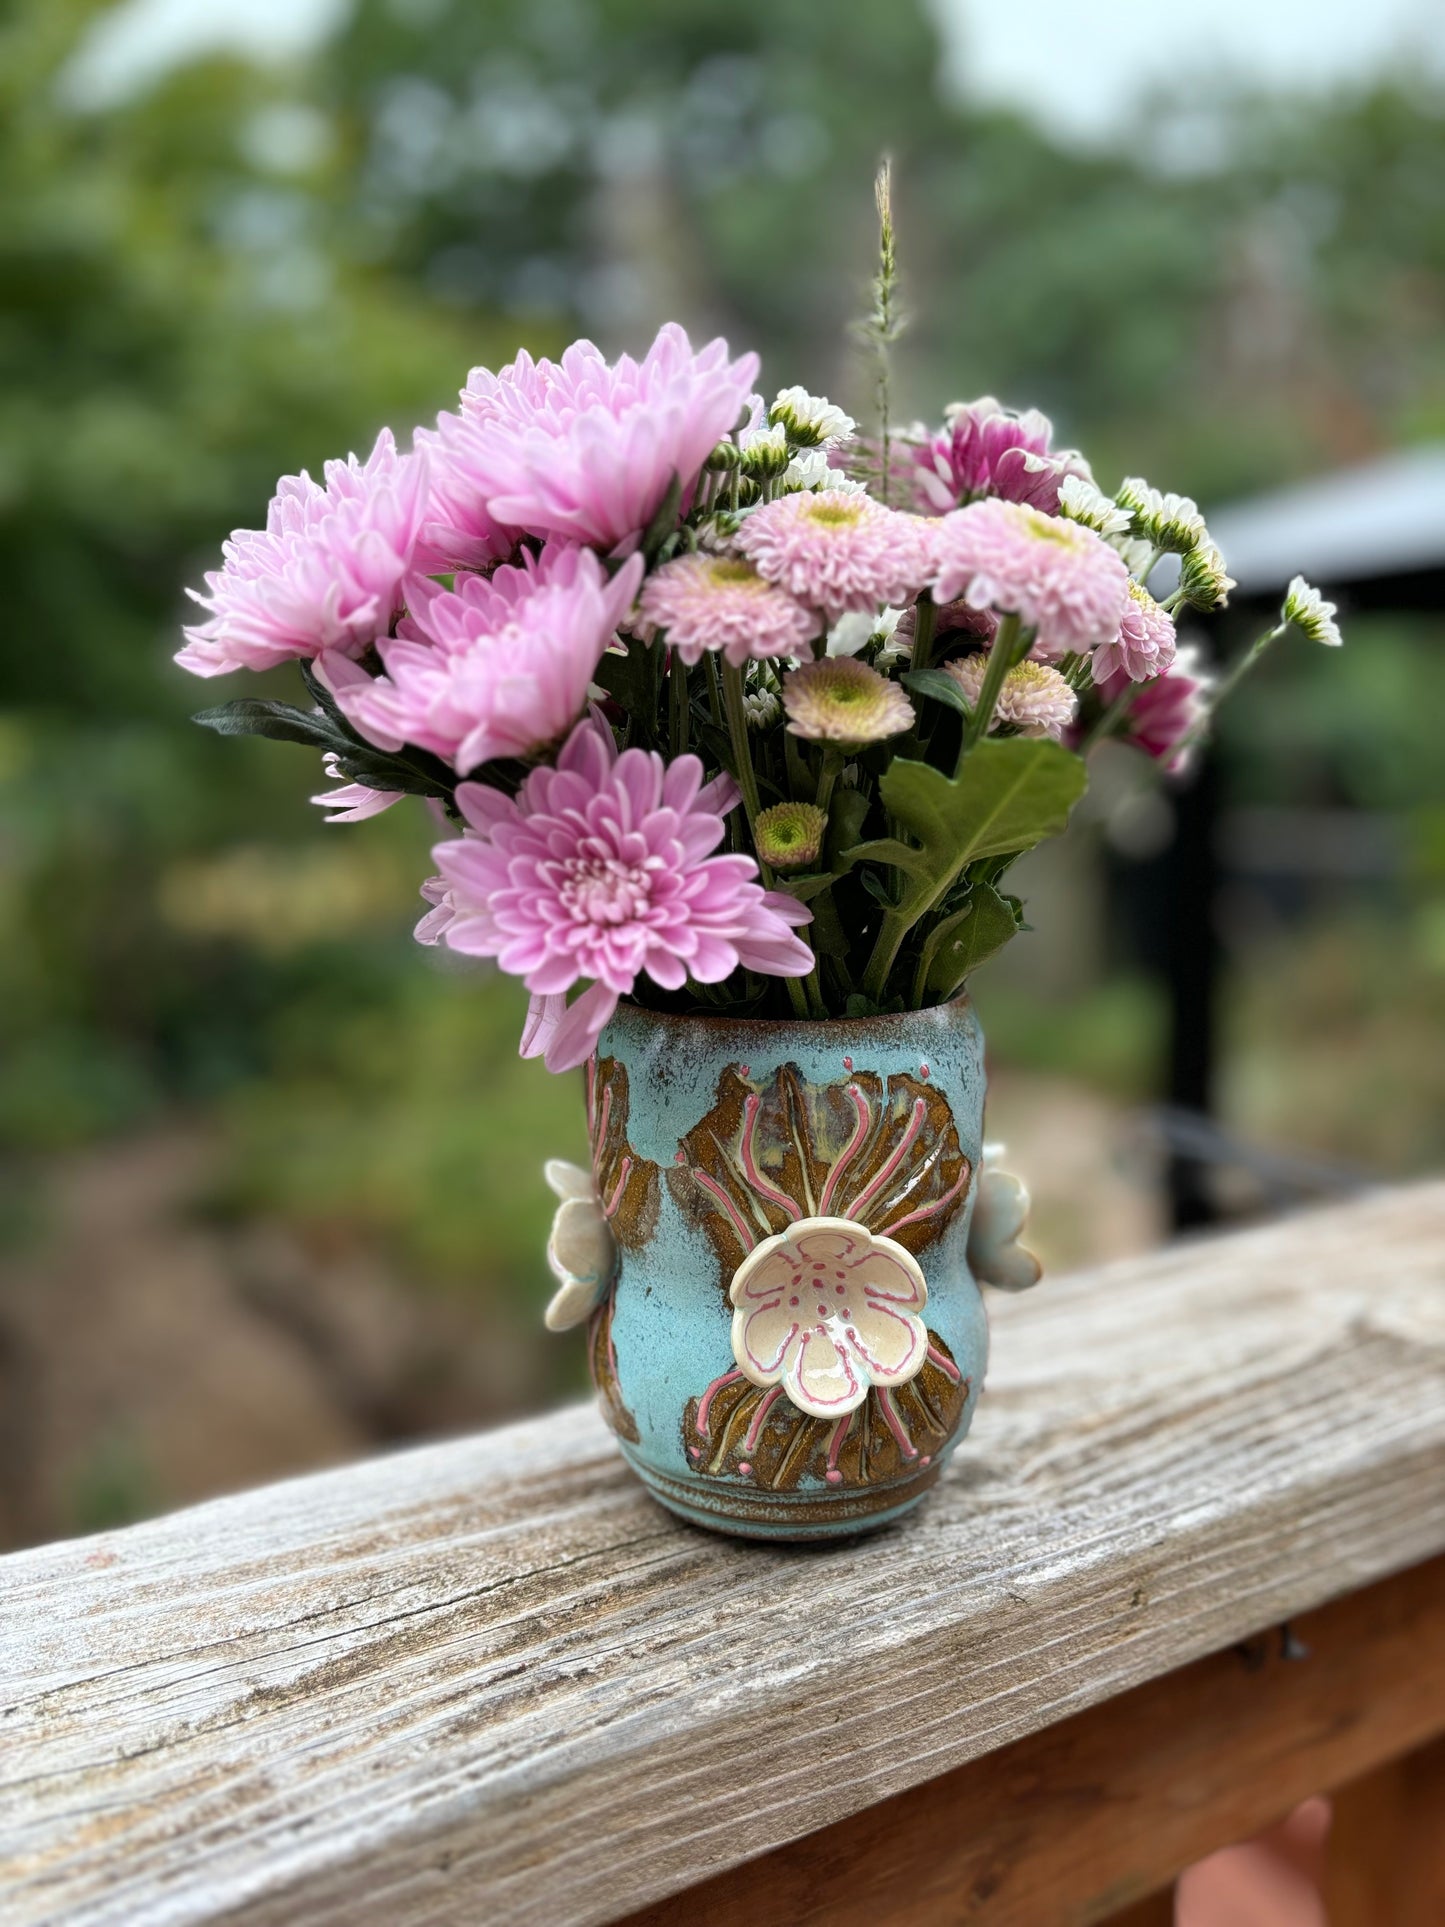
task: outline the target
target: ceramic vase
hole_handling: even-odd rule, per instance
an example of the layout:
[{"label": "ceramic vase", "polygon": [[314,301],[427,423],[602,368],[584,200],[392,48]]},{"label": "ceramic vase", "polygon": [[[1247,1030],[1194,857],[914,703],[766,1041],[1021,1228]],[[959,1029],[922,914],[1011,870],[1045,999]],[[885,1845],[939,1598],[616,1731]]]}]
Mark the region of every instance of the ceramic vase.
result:
[{"label": "ceramic vase", "polygon": [[979,1279],[1016,1289],[1036,1281],[1039,1266],[1017,1242],[1028,1200],[1018,1181],[983,1165],[984,1039],[967,996],[940,1008],[853,1021],[748,1021],[663,1015],[622,1004],[586,1072],[591,1170],[554,1162],[547,1174],[561,1198],[548,1255],[560,1287],[547,1316],[554,1329],[586,1320],[591,1369],[602,1410],[627,1460],[657,1499],[692,1523],[750,1537],[801,1540],[854,1534],[893,1520],[921,1501],[970,1427],[987,1366],[988,1326]]}]

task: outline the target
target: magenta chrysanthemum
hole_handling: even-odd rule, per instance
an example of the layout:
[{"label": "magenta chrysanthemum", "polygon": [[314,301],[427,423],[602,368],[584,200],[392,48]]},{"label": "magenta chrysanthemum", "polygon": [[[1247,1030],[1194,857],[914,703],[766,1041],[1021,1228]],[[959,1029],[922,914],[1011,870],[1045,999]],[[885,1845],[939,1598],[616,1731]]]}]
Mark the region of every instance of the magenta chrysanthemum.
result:
[{"label": "magenta chrysanthemum", "polygon": [[1031,505],[1052,514],[1057,509],[1062,482],[1071,474],[1090,479],[1090,467],[1078,451],[1051,451],[1052,423],[1036,409],[1017,414],[989,395],[971,403],[954,403],[946,412],[944,429],[911,448],[911,478],[925,508],[942,513],[961,504],[989,496]]},{"label": "magenta chrysanthemum", "polygon": [[988,499],[952,512],[935,524],[935,599],[944,603],[960,597],[973,605],[1017,616],[1035,635],[1034,652],[1043,659],[1056,659],[1071,651],[1083,653],[1117,636],[1128,598],[1128,572],[1121,558],[1094,531],[1020,504]]},{"label": "magenta chrysanthemum", "polygon": [[[1008,725],[1027,735],[1060,739],[1077,714],[1077,696],[1064,676],[1043,662],[1026,659],[1010,668],[1000,689],[989,726],[990,730]],[[986,649],[945,665],[945,672],[956,682],[972,708],[977,702],[989,659]]]},{"label": "magenta chrysanthemum", "polygon": [[[761,889],[751,857],[711,854],[724,835],[723,817],[739,797],[731,778],[722,775],[704,787],[702,763],[688,754],[665,766],[659,755],[634,749],[618,754],[609,730],[588,719],[571,734],[553,768],[533,770],[514,800],[483,784],[462,784],[456,793],[469,833],[434,850],[443,883],[430,892],[447,921],[436,933],[437,910],[422,921],[454,950],[495,958],[502,969],[524,979],[535,1000],[523,1055],[544,1054],[549,1068],[560,1071],[585,1061],[618,1001],[644,973],[665,989],[679,990],[687,980],[718,983],[740,966],[770,975],[805,975],[813,966],[812,952],[792,932],[811,914],[793,898]],[[564,1010],[561,1001],[578,982],[591,979],[591,987]]]},{"label": "magenta chrysanthemum", "polygon": [[1196,736],[1209,713],[1208,694],[1213,682],[1202,667],[1198,649],[1188,645],[1178,648],[1171,667],[1155,680],[1136,685],[1122,668],[1099,684],[1099,696],[1106,708],[1131,688],[1134,692],[1124,719],[1122,737],[1159,763],[1167,773],[1178,773],[1186,767]]},{"label": "magenta chrysanthemum", "polygon": [[797,492],[762,506],[746,516],[735,545],[755,563],[758,573],[804,604],[823,611],[831,624],[850,609],[875,613],[881,606],[905,604],[931,575],[931,522],[881,506],[863,494]]},{"label": "magenta chrysanthemum", "polygon": [[610,580],[592,550],[547,550],[540,561],[499,568],[490,578],[460,577],[453,592],[421,576],[407,582],[409,613],[394,638],[378,645],[386,674],[371,679],[355,664],[326,657],[321,666],[344,713],[361,733],[385,750],[409,743],[442,756],[463,775],[494,758],[529,756],[562,737],[581,714],[598,663],[638,588],[643,558],[633,556]]},{"label": "magenta chrysanthemum", "polygon": [[753,658],[802,655],[821,627],[821,618],[761,577],[750,562],[731,557],[693,554],[666,564],[648,580],[640,600],[641,617],[651,628],[664,630],[667,642],[687,664],[695,664],[707,650],[719,652],[736,667]]},{"label": "magenta chrysanthemum", "polygon": [[688,496],[710,451],[734,427],[759,368],[757,355],[748,354],[731,363],[721,338],[695,353],[684,330],[672,323],[664,326],[641,364],[624,355],[613,367],[587,340],[571,345],[557,364],[521,357],[496,377],[475,370],[462,399],[461,416],[440,418],[436,434],[422,437],[438,465],[436,531],[428,531],[429,548],[445,552],[451,528],[485,546],[503,541],[512,530],[612,549],[635,545],[677,477]]},{"label": "magenta chrysanthemum", "polygon": [[1164,673],[1175,659],[1176,633],[1172,616],[1162,608],[1142,585],[1131,579],[1128,584],[1128,597],[1117,637],[1097,648],[1091,661],[1095,682],[1103,682],[1121,670],[1131,681],[1148,681]]},{"label": "magenta chrysanthemum", "polygon": [[364,465],[355,457],[325,463],[323,486],[304,472],[281,479],[263,531],[237,530],[223,546],[224,567],[205,576],[206,594],[188,591],[211,615],[207,622],[184,629],[188,641],[175,660],[194,674],[209,677],[241,668],[264,671],[288,659],[313,657],[325,650],[357,655],[386,633],[401,604],[401,584],[411,566],[426,500],[425,462],[416,455],[398,455],[390,430],[383,430]]}]

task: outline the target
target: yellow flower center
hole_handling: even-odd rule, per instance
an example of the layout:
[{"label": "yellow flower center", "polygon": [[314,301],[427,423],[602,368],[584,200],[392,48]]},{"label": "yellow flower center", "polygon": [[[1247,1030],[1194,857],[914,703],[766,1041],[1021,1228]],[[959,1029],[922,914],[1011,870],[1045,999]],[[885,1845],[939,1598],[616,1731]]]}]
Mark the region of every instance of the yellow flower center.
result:
[{"label": "yellow flower center", "polygon": [[709,573],[712,582],[721,586],[730,585],[749,584],[761,581],[751,563],[744,560],[732,558],[719,558],[711,563]]},{"label": "yellow flower center", "polygon": [[826,527],[842,528],[855,525],[861,518],[862,510],[856,501],[831,501],[819,500],[809,505],[807,512],[810,519]]}]

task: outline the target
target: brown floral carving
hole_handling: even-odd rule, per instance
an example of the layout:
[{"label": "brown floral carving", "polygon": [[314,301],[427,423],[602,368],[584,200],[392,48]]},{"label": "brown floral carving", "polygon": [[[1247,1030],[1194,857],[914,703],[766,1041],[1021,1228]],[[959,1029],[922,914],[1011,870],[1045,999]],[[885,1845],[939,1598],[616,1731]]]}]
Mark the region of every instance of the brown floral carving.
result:
[{"label": "brown floral carving", "polygon": [[840,1420],[809,1417],[777,1390],[757,1387],[738,1372],[723,1374],[702,1397],[689,1400],[682,1421],[684,1447],[696,1472],[717,1477],[741,1476],[761,1490],[795,1490],[806,1475],[844,1491],[903,1479],[930,1463],[958,1426],[970,1391],[969,1381],[961,1377],[946,1344],[931,1331],[928,1359],[917,1376],[891,1392],[874,1388],[860,1407]]},{"label": "brown floral carving", "polygon": [[588,1359],[590,1372],[604,1418],[615,1434],[633,1443],[639,1442],[640,1434],[635,1417],[623,1401],[618,1380],[615,1348],[612,1339],[614,1295],[610,1290],[592,1316],[588,1334]]},{"label": "brown floral carving", "polygon": [[587,1106],[593,1170],[598,1198],[619,1247],[631,1251],[644,1247],[657,1227],[660,1204],[659,1168],[654,1161],[638,1158],[627,1139],[630,1099],[627,1069],[614,1058],[592,1059],[587,1068]]},{"label": "brown floral carving", "polygon": [[972,1165],[962,1151],[949,1104],[938,1088],[909,1074],[892,1074],[885,1083],[874,1073],[860,1072],[834,1084],[811,1084],[792,1063],[764,1082],[745,1078],[734,1065],[722,1072],[713,1109],[682,1139],[678,1162],[667,1172],[668,1185],[683,1214],[705,1231],[719,1259],[723,1289],[754,1244],[806,1216],[849,1217],[894,1239],[916,1255],[939,1236],[967,1192]]}]

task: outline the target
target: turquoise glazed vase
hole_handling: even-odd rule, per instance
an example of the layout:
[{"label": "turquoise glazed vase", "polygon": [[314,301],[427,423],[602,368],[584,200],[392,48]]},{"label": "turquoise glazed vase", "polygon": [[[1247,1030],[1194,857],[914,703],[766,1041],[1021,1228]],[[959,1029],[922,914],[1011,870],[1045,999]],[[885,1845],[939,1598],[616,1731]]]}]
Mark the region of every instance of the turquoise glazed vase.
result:
[{"label": "turquoise glazed vase", "polygon": [[[552,1165],[547,1174],[562,1198],[549,1255],[561,1288],[547,1318],[554,1328],[588,1319],[590,1365],[602,1409],[629,1463],[661,1503],[696,1524],[750,1537],[801,1540],[854,1534],[894,1519],[920,1502],[969,1428],[987,1364],[988,1324],[968,1244],[983,1171],[984,1039],[968,997],[934,1009],[852,1021],[748,1021],[664,1015],[622,1004],[586,1072],[592,1170]],[[992,1228],[991,1270],[1005,1283],[1032,1283],[1038,1266],[1011,1246],[1022,1219],[1020,1186],[1010,1190]]]}]

